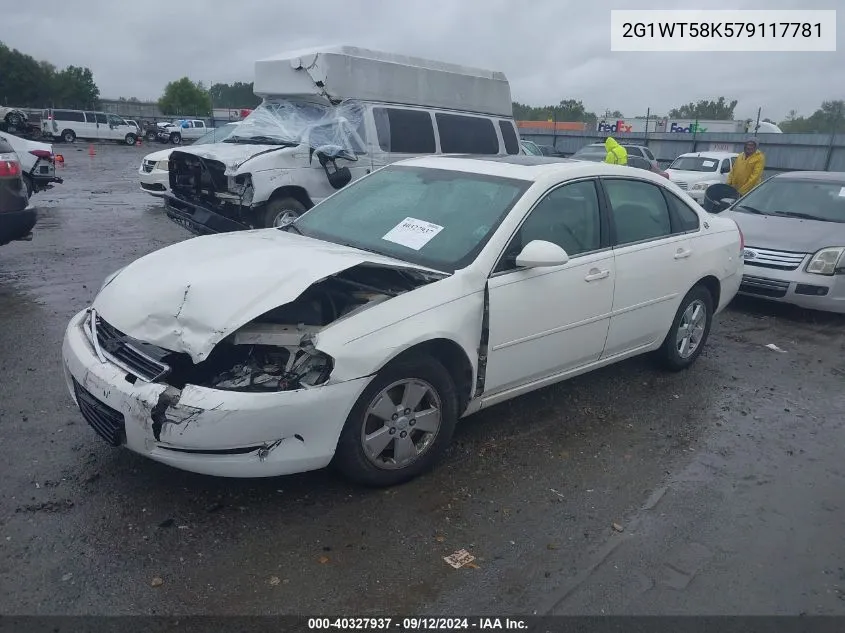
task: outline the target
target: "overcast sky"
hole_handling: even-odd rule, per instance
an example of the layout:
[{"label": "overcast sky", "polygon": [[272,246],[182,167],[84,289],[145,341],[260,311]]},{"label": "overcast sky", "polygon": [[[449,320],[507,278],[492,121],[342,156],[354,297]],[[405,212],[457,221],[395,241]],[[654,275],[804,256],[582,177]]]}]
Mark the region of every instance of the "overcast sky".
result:
[{"label": "overcast sky", "polygon": [[[132,3],[104,0],[43,0],[17,3],[14,10],[4,10],[0,26],[0,42],[61,67],[72,64],[91,67],[103,97],[158,98],[165,83],[185,75],[206,82],[252,81],[254,60],[289,50],[325,44],[348,44],[504,71],[510,79],[514,100],[539,106],[570,98],[583,100],[589,110],[620,109],[627,117],[645,114],[647,107],[664,115],[671,107],[702,98],[724,96],[740,100],[736,115],[752,117],[760,105],[764,116],[780,121],[791,108],[810,115],[824,99],[845,98],[845,53],[610,53],[609,20],[611,8],[648,9],[763,9],[836,8],[842,0],[663,0],[597,0],[238,0],[146,0]],[[836,25],[842,32],[844,4]]]}]

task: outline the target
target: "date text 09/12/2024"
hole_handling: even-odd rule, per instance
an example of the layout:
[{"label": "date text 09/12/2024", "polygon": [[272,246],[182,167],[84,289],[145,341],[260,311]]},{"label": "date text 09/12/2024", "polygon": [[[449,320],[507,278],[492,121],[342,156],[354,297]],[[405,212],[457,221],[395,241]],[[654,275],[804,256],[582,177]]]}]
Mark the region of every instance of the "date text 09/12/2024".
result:
[{"label": "date text 09/12/2024", "polygon": [[523,630],[528,628],[526,621],[518,618],[479,617],[475,618],[459,617],[452,618],[444,617],[363,618],[309,618],[307,624],[309,630],[332,630],[336,629],[347,630],[380,631],[392,630],[397,631],[440,630],[446,631],[453,630]]}]

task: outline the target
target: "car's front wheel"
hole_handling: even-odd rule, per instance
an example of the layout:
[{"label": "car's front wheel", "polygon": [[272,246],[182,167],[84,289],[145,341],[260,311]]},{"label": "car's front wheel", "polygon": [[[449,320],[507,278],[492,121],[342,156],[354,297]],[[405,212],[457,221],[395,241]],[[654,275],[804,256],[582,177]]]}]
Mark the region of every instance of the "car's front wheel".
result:
[{"label": "car's front wheel", "polygon": [[135,145],[137,141],[137,137],[135,134],[129,133],[125,136],[124,142],[128,145],[133,146]]},{"label": "car's front wheel", "polygon": [[146,134],[146,138],[148,142],[153,142],[157,139],[157,135],[155,131],[147,131]]},{"label": "car's front wheel", "polygon": [[458,405],[455,385],[449,373],[441,363],[431,357],[422,355],[386,365],[364,391],[352,409],[341,433],[333,463],[348,479],[360,484],[376,487],[385,487],[403,483],[429,470],[440,458],[450,442],[458,417]]},{"label": "car's front wheel", "polygon": [[72,143],[76,140],[76,136],[74,130],[64,130],[62,133],[62,140],[67,143]]},{"label": "car's front wheel", "polygon": [[307,210],[304,205],[296,199],[289,197],[284,198],[276,198],[267,203],[263,216],[263,228],[281,228],[286,226],[294,221]]},{"label": "car's front wheel", "polygon": [[686,294],[679,307],[669,332],[656,356],[665,368],[674,371],[679,371],[690,367],[701,353],[710,333],[713,316],[713,298],[710,292],[702,285],[697,285]]},{"label": "car's front wheel", "polygon": [[182,137],[180,133],[172,133],[169,138],[170,142],[175,145],[181,145],[182,141]]}]

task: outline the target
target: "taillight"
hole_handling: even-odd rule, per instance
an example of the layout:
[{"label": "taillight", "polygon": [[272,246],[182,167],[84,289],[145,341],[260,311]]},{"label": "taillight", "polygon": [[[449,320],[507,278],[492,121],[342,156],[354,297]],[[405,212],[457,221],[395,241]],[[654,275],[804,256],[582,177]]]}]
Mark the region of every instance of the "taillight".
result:
[{"label": "taillight", "polygon": [[45,150],[30,150],[29,153],[41,159],[48,160],[46,161],[53,162],[54,160],[54,156],[52,152]]},{"label": "taillight", "polygon": [[17,178],[21,176],[21,166],[15,154],[0,154],[0,178]]}]

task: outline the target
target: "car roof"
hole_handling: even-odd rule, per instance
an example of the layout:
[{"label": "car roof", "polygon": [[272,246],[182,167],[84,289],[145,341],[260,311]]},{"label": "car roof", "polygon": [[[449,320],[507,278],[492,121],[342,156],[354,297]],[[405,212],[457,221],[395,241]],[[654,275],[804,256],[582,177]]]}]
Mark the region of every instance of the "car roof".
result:
[{"label": "car roof", "polygon": [[539,181],[548,178],[556,178],[561,179],[582,177],[623,175],[627,177],[632,176],[665,184],[665,178],[637,168],[575,159],[540,156],[519,155],[489,156],[448,154],[421,157],[404,160],[394,164],[457,171],[528,181]]},{"label": "car roof", "polygon": [[681,154],[676,158],[695,157],[719,159],[735,157],[738,155],[738,152],[714,151],[704,151],[700,152],[693,152]]},{"label": "car roof", "polygon": [[806,171],[795,171],[791,172],[787,172],[776,175],[774,178],[785,180],[806,181],[812,181],[845,185],[845,172]]}]

